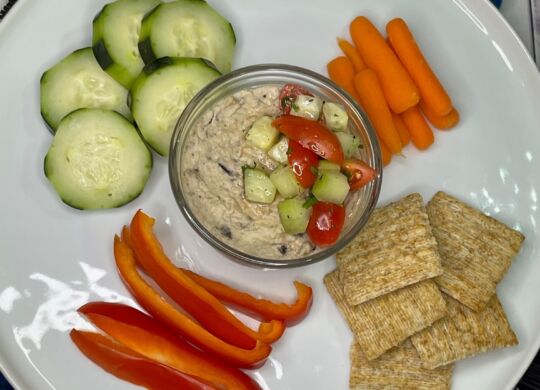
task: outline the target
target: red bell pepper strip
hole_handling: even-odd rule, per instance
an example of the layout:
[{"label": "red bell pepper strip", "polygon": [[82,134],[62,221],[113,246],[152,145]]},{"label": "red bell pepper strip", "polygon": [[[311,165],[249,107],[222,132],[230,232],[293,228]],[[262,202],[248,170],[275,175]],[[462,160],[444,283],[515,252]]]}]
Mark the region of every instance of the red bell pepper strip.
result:
[{"label": "red bell pepper strip", "polygon": [[197,349],[189,344],[155,319],[137,309],[123,304],[103,302],[91,302],[79,308],[79,312],[84,315],[87,319],[117,342],[150,360],[160,363],[220,389],[259,389],[258,384],[239,369],[229,366]]},{"label": "red bell pepper strip", "polygon": [[217,298],[231,305],[238,310],[254,316],[259,319],[267,320],[276,319],[284,321],[288,325],[296,324],[306,316],[311,308],[313,296],[311,287],[298,281],[293,281],[297,292],[297,299],[293,304],[275,303],[269,300],[265,299],[256,298],[249,294],[238,290],[220,282],[205,277],[186,269],[184,270],[192,279],[203,287]]},{"label": "red bell pepper strip", "polygon": [[138,273],[133,251],[115,235],[114,246],[114,251],[116,264],[121,277],[128,288],[136,299],[149,313],[194,344],[204,350],[221,358],[230,364],[239,367],[250,368],[262,365],[271,351],[271,346],[258,340],[253,349],[244,349],[228,343],[215,336],[189,317],[165,301],[162,296],[149,285]]},{"label": "red bell pepper strip", "polygon": [[339,140],[333,132],[319,122],[301,117],[289,115],[283,115],[273,120],[272,125],[277,129],[291,139],[298,142],[304,147],[312,151],[319,156],[327,160],[340,165],[344,160],[344,154]]},{"label": "red bell pepper strip", "polygon": [[283,333],[284,325],[278,321],[274,320],[269,323],[261,323],[258,333],[248,327],[237,318],[216,298],[202,287],[196,283],[180,269],[175,266],[167,257],[153,231],[153,227],[155,220],[139,210],[133,217],[130,227],[130,238],[136,261],[156,282],[170,297],[205,327],[208,331],[226,342],[237,346],[241,348],[250,349],[254,347],[257,340],[270,344],[280,338]]},{"label": "red bell pepper strip", "polygon": [[178,388],[189,390],[217,390],[217,387],[207,384],[194,377],[189,376],[167,366],[145,357],[139,354],[106,336],[96,333],[80,331],[74,329],[69,333],[72,340],[83,354],[106,371],[121,379],[146,388],[154,390]]}]

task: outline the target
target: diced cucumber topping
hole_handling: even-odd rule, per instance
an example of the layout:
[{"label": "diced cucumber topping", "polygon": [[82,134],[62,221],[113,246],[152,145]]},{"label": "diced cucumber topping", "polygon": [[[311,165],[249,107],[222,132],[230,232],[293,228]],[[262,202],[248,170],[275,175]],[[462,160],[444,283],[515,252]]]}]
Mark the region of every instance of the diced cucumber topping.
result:
[{"label": "diced cucumber topping", "polygon": [[172,133],[180,115],[193,96],[207,84],[219,76],[219,72],[204,60],[196,58],[173,58],[163,57],[148,65],[144,69],[134,82],[131,88],[131,108],[136,122],[146,142],[161,155],[167,155],[169,151],[169,146]]},{"label": "diced cucumber topping", "polygon": [[349,133],[343,132],[337,132],[335,134],[340,142],[344,155],[346,159],[350,158],[355,155],[358,150],[360,146],[360,138]]},{"label": "diced cucumber topping", "polygon": [[321,160],[319,161],[318,170],[320,175],[323,171],[335,171],[340,172],[341,168],[340,165],[331,162],[326,160]]},{"label": "diced cucumber topping", "polygon": [[325,102],[323,106],[323,114],[325,122],[327,127],[334,131],[340,132],[346,130],[348,125],[348,116],[342,105],[336,103],[330,102]]},{"label": "diced cucumber topping", "polygon": [[92,43],[94,55],[102,68],[117,81],[128,89],[144,66],[143,60],[140,56],[138,48],[139,33],[143,16],[149,11],[160,4],[160,0],[118,0],[105,5],[95,18],[93,22],[93,30]]},{"label": "diced cucumber topping", "polygon": [[296,176],[288,166],[284,166],[276,169],[270,175],[270,179],[276,188],[279,193],[285,198],[290,198],[299,195],[303,190],[303,189],[296,178]]},{"label": "diced cucumber topping", "polygon": [[319,201],[339,204],[343,203],[350,189],[347,178],[345,175],[339,172],[331,171],[322,171],[312,187],[312,193]]},{"label": "diced cucumber topping", "polygon": [[287,153],[288,149],[288,138],[283,136],[282,136],[278,142],[278,143],[273,146],[268,152],[268,155],[274,160],[282,164],[284,164],[288,162],[288,157]]},{"label": "diced cucumber topping", "polygon": [[263,116],[256,120],[248,131],[246,135],[246,140],[253,145],[260,149],[267,151],[273,146],[277,143],[279,136],[279,131],[272,126],[272,118],[268,116]]},{"label": "diced cucumber topping", "polygon": [[128,91],[103,70],[96,60],[91,48],[84,48],[70,54],[43,74],[40,81],[40,93],[41,113],[44,119],[53,131],[57,128],[62,118],[69,113],[81,108],[98,108],[117,111],[128,119],[132,120],[131,113],[127,105],[127,99]]},{"label": "diced cucumber topping", "polygon": [[134,199],[142,192],[152,168],[152,155],[133,125],[122,116],[114,111],[95,109],[80,109],[67,115],[61,121],[45,159],[44,166],[45,174],[63,201],[74,208],[83,209],[92,209],[118,207]]},{"label": "diced cucumber topping", "polygon": [[244,184],[244,192],[246,199],[253,202],[269,204],[273,202],[276,194],[276,188],[265,172],[255,168],[243,168]]},{"label": "diced cucumber topping", "polygon": [[306,95],[299,95],[295,101],[292,105],[290,114],[293,115],[315,120],[319,118],[321,110],[323,103],[322,99],[318,97]]},{"label": "diced cucumber topping", "polygon": [[173,57],[182,57],[203,58],[212,62],[223,74],[230,71],[236,40],[235,34],[232,25],[206,2],[202,0],[177,0],[161,4],[143,18],[139,40],[139,50],[144,61],[147,64],[158,58],[166,56]]},{"label": "diced cucumber topping", "polygon": [[297,198],[293,198],[282,201],[278,205],[278,211],[281,223],[286,233],[291,234],[297,234],[304,233],[306,230],[309,222],[311,210],[303,207],[303,201]]}]

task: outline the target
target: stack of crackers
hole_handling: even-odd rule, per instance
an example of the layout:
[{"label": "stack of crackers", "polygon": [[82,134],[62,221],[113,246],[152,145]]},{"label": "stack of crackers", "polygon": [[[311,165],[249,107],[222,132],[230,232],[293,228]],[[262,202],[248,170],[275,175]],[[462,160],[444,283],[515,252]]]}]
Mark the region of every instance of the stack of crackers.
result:
[{"label": "stack of crackers", "polygon": [[337,254],[337,269],[325,276],[324,282],[330,294],[353,331],[355,339],[350,351],[351,365],[349,385],[351,389],[450,389],[453,362],[488,350],[516,345],[518,341],[508,321],[496,294],[496,286],[501,281],[519,250],[524,239],[523,235],[447,194],[439,191],[426,207],[420,194],[412,194],[396,202],[375,210],[366,226],[349,246]]}]

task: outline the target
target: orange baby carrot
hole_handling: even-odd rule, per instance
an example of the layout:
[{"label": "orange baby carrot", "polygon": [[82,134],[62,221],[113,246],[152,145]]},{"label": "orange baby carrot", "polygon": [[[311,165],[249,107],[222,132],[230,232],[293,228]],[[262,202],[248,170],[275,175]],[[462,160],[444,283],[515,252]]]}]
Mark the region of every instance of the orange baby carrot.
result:
[{"label": "orange baby carrot", "polygon": [[443,116],[449,113],[452,109],[452,103],[450,98],[437,77],[430,67],[428,63],[417,44],[413,36],[404,20],[400,18],[395,18],[387,24],[386,29],[391,45],[401,62],[416,84],[420,93],[421,98],[432,113],[437,116]]},{"label": "orange baby carrot", "polygon": [[387,166],[391,161],[392,157],[392,154],[384,144],[384,143],[379,140],[379,143],[381,151],[381,156],[383,164],[383,166]]},{"label": "orange baby carrot", "polygon": [[404,112],[401,116],[408,130],[411,137],[412,142],[418,149],[423,150],[428,148],[434,141],[434,137],[433,132],[425,120],[423,116],[418,107],[414,107]]},{"label": "orange baby carrot", "polygon": [[367,67],[373,69],[377,75],[379,79],[389,106],[396,113],[401,113],[414,106],[419,102],[419,92],[413,81],[393,51],[386,42],[384,38],[370,21],[366,17],[360,16],[353,20],[350,26],[350,32],[355,45]]},{"label": "orange baby carrot", "polygon": [[380,140],[381,140],[392,154],[400,154],[402,147],[401,142],[393,121],[391,113],[387,103],[380,83],[374,71],[370,69],[364,69],[356,74],[354,80],[354,84],[358,93],[360,103],[366,112],[376,131]]},{"label": "orange baby carrot", "polygon": [[401,142],[403,147],[405,147],[410,141],[410,135],[402,119],[399,114],[396,114],[392,112],[392,117]]},{"label": "orange baby carrot", "polygon": [[360,55],[356,49],[351,43],[344,39],[338,38],[338,45],[346,56],[347,56],[352,63],[356,72],[357,72],[366,68],[366,66]]},{"label": "orange baby carrot", "polygon": [[423,113],[431,124],[435,127],[439,129],[444,130],[449,129],[453,127],[459,122],[460,117],[458,111],[454,108],[447,114],[443,116],[437,116],[433,114],[429,108],[428,108],[423,100],[421,100],[420,105]]},{"label": "orange baby carrot", "polygon": [[351,61],[347,57],[341,56],[330,61],[327,65],[327,69],[330,79],[347,92],[354,98],[358,101],[358,95],[355,89],[354,84],[354,80],[355,72],[354,67]]}]

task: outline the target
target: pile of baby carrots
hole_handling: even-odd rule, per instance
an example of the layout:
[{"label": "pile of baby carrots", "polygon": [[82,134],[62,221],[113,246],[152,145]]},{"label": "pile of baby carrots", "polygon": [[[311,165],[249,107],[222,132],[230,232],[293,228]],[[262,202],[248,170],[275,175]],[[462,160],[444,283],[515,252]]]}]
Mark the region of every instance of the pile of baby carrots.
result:
[{"label": "pile of baby carrots", "polygon": [[434,134],[427,121],[439,129],[450,129],[459,122],[459,114],[446,91],[423,55],[405,21],[400,18],[392,19],[386,26],[387,40],[367,18],[359,15],[350,25],[350,32],[354,45],[343,39],[338,39],[339,46],[345,54],[330,61],[327,66],[329,77],[358,101],[366,112],[378,135],[384,165],[389,164],[394,154],[401,155],[403,148],[411,141],[420,151],[428,148],[434,143]]}]

